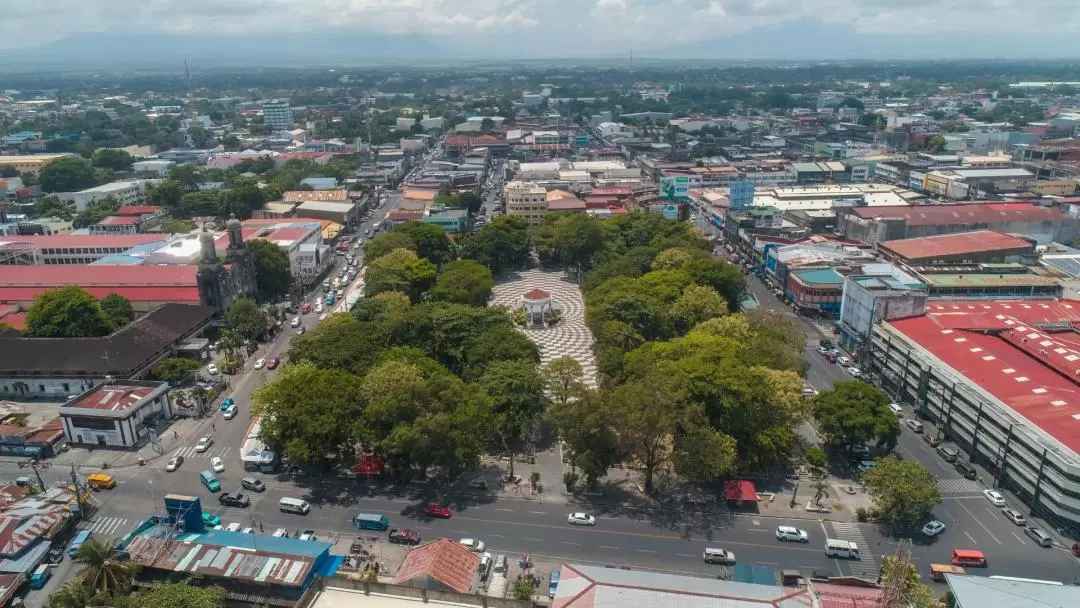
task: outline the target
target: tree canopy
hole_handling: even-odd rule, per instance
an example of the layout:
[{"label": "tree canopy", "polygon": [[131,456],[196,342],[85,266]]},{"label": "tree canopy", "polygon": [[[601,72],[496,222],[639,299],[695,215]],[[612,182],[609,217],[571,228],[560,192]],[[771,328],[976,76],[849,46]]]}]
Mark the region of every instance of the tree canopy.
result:
[{"label": "tree canopy", "polygon": [[91,159],[92,167],[109,169],[115,171],[126,171],[131,169],[134,163],[134,159],[131,154],[124,150],[113,148],[103,148],[95,151]]},{"label": "tree canopy", "polygon": [[522,217],[505,215],[496,218],[486,225],[481,230],[474,232],[463,239],[459,248],[460,257],[474,260],[486,266],[496,275],[508,270],[520,269],[528,262],[530,251],[530,241],[527,221]]},{"label": "tree canopy", "polygon": [[251,239],[245,243],[254,261],[256,286],[259,300],[265,302],[277,300],[289,294],[294,280],[288,255],[278,246],[273,242],[262,239]]},{"label": "tree canopy", "polygon": [[873,500],[878,513],[882,519],[899,524],[912,524],[921,520],[929,514],[932,508],[941,502],[939,485],[934,474],[916,461],[900,460],[892,456],[877,459],[875,467],[862,475],[862,481],[867,492]]},{"label": "tree canopy", "polygon": [[888,407],[888,398],[881,389],[859,380],[837,381],[831,389],[821,391],[814,400],[813,415],[827,443],[842,449],[850,454],[854,449],[873,442],[881,453],[891,451],[896,445],[901,430],[898,418]]},{"label": "tree canopy", "polygon": [[92,187],[98,184],[94,171],[89,162],[79,156],[70,156],[54,160],[41,169],[38,175],[39,182],[43,191],[48,193],[61,192],[74,192]]},{"label": "tree canopy", "polygon": [[368,263],[365,279],[366,293],[368,297],[385,292],[400,292],[408,295],[413,302],[419,302],[423,293],[434,283],[436,276],[436,268],[434,264],[407,249],[397,249]]},{"label": "tree canopy", "polygon": [[224,319],[238,335],[245,339],[252,339],[264,330],[266,325],[266,315],[253,300],[242,298],[233,302],[225,312]]},{"label": "tree canopy", "polygon": [[39,295],[31,306],[27,314],[25,336],[30,337],[46,338],[59,337],[70,338],[104,336],[110,333],[113,328],[112,323],[99,304],[90,293],[77,286],[72,285],[46,291]]},{"label": "tree canopy", "polygon": [[485,306],[492,293],[493,279],[491,271],[483,265],[473,260],[456,260],[445,264],[437,276],[434,286],[431,290],[430,297],[435,300],[480,306]]},{"label": "tree canopy", "polygon": [[127,298],[115,293],[108,293],[99,303],[101,310],[109,320],[110,324],[115,328],[123,327],[133,321],[135,317],[134,309],[131,303]]}]

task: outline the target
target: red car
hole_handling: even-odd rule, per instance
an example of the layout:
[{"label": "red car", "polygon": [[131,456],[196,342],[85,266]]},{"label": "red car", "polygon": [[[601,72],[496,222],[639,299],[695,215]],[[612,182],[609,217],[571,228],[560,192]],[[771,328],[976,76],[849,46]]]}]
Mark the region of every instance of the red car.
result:
[{"label": "red car", "polygon": [[266,369],[271,370],[275,369],[279,364],[279,359],[276,357],[272,357],[266,360]]},{"label": "red car", "polygon": [[837,356],[831,353],[825,355],[826,360],[831,363],[836,363],[837,359]]},{"label": "red car", "polygon": [[306,302],[302,304],[301,310],[302,314],[308,314],[311,310],[311,304]]},{"label": "red car", "polygon": [[451,517],[451,512],[450,508],[444,505],[434,504],[427,506],[424,512],[426,517],[434,517],[447,519]]}]

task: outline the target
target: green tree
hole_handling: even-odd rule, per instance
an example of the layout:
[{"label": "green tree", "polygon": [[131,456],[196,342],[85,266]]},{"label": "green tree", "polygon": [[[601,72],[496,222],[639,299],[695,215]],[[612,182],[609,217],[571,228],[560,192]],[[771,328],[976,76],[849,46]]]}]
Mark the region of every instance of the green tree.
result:
[{"label": "green tree", "polygon": [[253,258],[257,291],[259,300],[263,302],[273,301],[288,296],[294,280],[288,255],[276,244],[264,239],[250,239],[245,243]]},{"label": "green tree", "polygon": [[413,241],[406,233],[392,231],[387,233],[377,236],[369,240],[364,246],[364,257],[365,263],[369,264],[378,258],[390,253],[395,250],[400,249],[404,249],[415,253],[417,249],[416,245]]},{"label": "green tree", "polygon": [[219,191],[210,189],[191,192],[184,192],[177,210],[176,216],[182,218],[186,218],[212,216],[218,215],[221,211]]},{"label": "green tree", "polygon": [[78,229],[87,227],[97,223],[116,212],[119,207],[119,202],[110,196],[93,202],[88,205],[86,209],[76,215],[73,221],[73,226]]},{"label": "green tree", "polygon": [[35,217],[56,217],[63,220],[73,220],[77,212],[74,203],[69,201],[63,201],[58,197],[54,195],[49,195],[41,198],[35,203],[33,212]]},{"label": "green tree", "polygon": [[483,206],[483,199],[473,191],[466,191],[458,196],[458,201],[462,207],[466,209],[472,214],[478,213],[481,206]]},{"label": "green tree", "polygon": [[889,589],[901,589],[902,605],[912,608],[942,608],[946,603],[936,599],[930,587],[920,581],[920,575],[916,566],[909,562],[904,563],[896,560],[894,556],[887,556],[883,561],[881,572],[882,584]]},{"label": "green tree", "polygon": [[172,383],[179,383],[193,379],[198,373],[201,368],[200,362],[192,359],[177,357],[171,357],[166,359],[154,367],[153,372],[154,376],[160,380]]},{"label": "green tree", "polygon": [[932,135],[927,141],[926,146],[927,151],[931,153],[937,153],[943,151],[949,143],[943,135]]},{"label": "green tree", "polygon": [[147,199],[150,203],[158,205],[163,207],[169,211],[170,215],[176,217],[180,215],[180,207],[184,192],[184,187],[176,181],[172,179],[167,179],[150,188],[147,193]]},{"label": "green tree", "polygon": [[225,312],[224,319],[242,339],[253,339],[266,328],[266,315],[253,300],[241,298],[232,303]]},{"label": "green tree", "polygon": [[543,262],[576,267],[590,265],[594,256],[604,247],[604,239],[598,221],[587,215],[570,213],[546,216],[541,225],[533,232],[532,239]]},{"label": "green tree", "polygon": [[53,337],[91,337],[107,335],[113,328],[109,319],[90,293],[76,286],[72,285],[46,291],[36,297],[27,314],[25,336],[30,337],[48,338]]},{"label": "green tree", "polygon": [[58,158],[42,168],[38,175],[40,186],[44,192],[70,192],[77,191],[92,187],[97,184],[94,171],[89,162],[78,156]]},{"label": "green tree", "polygon": [[528,261],[531,252],[527,220],[518,216],[500,216],[489,223],[481,230],[470,235],[463,240],[459,247],[460,257],[477,261],[491,269],[492,273],[496,275],[507,270],[523,268]]},{"label": "green tree", "polygon": [[49,608],[87,608],[94,606],[97,594],[86,585],[82,577],[77,577],[64,583],[62,587],[50,595],[49,600]]},{"label": "green tree", "polygon": [[135,315],[131,302],[125,297],[115,293],[110,293],[100,300],[99,305],[102,311],[109,320],[111,325],[115,328],[120,328],[134,321]]},{"label": "green tree", "polygon": [[543,370],[548,393],[554,403],[564,405],[569,401],[580,397],[585,390],[584,377],[584,372],[580,363],[572,357],[564,356],[553,359]]},{"label": "green tree", "polygon": [[862,474],[863,484],[883,519],[902,525],[911,524],[920,520],[930,513],[931,509],[942,501],[938,483],[933,473],[916,461],[899,460],[893,456],[877,459],[875,468]]},{"label": "green tree", "polygon": [[676,433],[681,429],[693,427],[704,423],[704,414],[700,406],[689,401],[689,385],[668,363],[656,367],[646,375],[634,378],[612,390],[605,399],[614,412],[614,419],[619,421],[618,430],[625,452],[636,460],[644,470],[644,489],[647,494],[653,494],[655,474],[661,467],[671,463],[676,453],[674,449]]},{"label": "green tree", "polygon": [[396,225],[391,229],[390,233],[400,233],[406,235],[414,245],[413,251],[421,258],[426,259],[437,267],[441,267],[444,263],[454,258],[453,245],[443,228],[437,225],[424,223],[416,221],[410,221]]},{"label": "green tree", "polygon": [[566,454],[572,467],[580,469],[589,487],[595,487],[600,479],[614,465],[622,460],[624,453],[617,430],[622,425],[615,412],[596,389],[583,389],[573,399],[563,400],[556,399],[550,408],[548,417],[554,424],[565,447]]},{"label": "green tree", "polygon": [[138,564],[122,558],[112,541],[104,541],[96,539],[90,539],[80,547],[72,560],[83,567],[80,576],[88,588],[96,595],[115,596],[125,592],[129,589],[132,581],[139,568]]},{"label": "green tree", "polygon": [[436,268],[430,261],[420,258],[413,252],[403,249],[397,249],[368,263],[365,279],[366,293],[369,297],[383,292],[396,291],[407,294],[413,302],[419,302],[422,296],[432,285],[436,277]]},{"label": "green tree", "polygon": [[91,159],[91,162],[94,168],[100,168],[109,169],[115,171],[127,171],[131,169],[134,163],[134,159],[131,154],[124,150],[113,148],[105,148],[95,151]]},{"label": "green tree", "polygon": [[489,117],[484,117],[481,123],[481,130],[485,132],[489,132],[494,128],[495,124],[493,120]]},{"label": "green tree", "polygon": [[133,600],[134,605],[140,608],[225,608],[226,591],[219,586],[203,587],[191,585],[186,582],[156,584],[148,589],[143,589],[134,595]]},{"label": "green tree", "polygon": [[222,145],[226,151],[239,151],[241,144],[239,138],[232,134],[228,134],[223,137],[221,141]]},{"label": "green tree", "polygon": [[831,389],[821,391],[814,400],[813,415],[827,443],[843,449],[849,454],[856,448],[874,441],[881,452],[891,451],[895,446],[900,433],[899,419],[888,409],[888,398],[881,389],[860,380],[837,381]]},{"label": "green tree", "polygon": [[456,260],[447,263],[443,266],[430,293],[430,297],[434,300],[467,304],[474,306],[486,306],[492,292],[493,282],[493,277],[491,272],[488,268],[473,260]]},{"label": "green tree", "polygon": [[675,325],[681,333],[688,331],[700,323],[709,319],[725,315],[728,311],[728,305],[718,293],[710,287],[699,285],[692,285],[686,289],[680,297],[672,304],[671,312]]},{"label": "green tree", "polygon": [[358,397],[361,392],[361,380],[353,374],[337,369],[320,369],[308,362],[301,362],[281,369],[268,384],[253,393],[251,400],[253,414],[262,418],[261,438],[269,447],[290,460],[318,470],[327,470],[341,455],[352,453],[355,438],[359,436],[358,426],[363,414],[362,402]]},{"label": "green tree", "polygon": [[494,361],[480,379],[480,383],[492,400],[495,419],[494,429],[499,447],[510,456],[510,476],[514,475],[514,457],[534,445],[539,428],[539,423],[548,403],[545,391],[546,383],[535,362],[526,360]]},{"label": "green tree", "polygon": [[673,459],[674,470],[682,477],[694,483],[707,483],[717,481],[721,476],[731,473],[734,469],[737,458],[736,441],[731,437],[706,425],[688,428],[678,439]]},{"label": "green tree", "polygon": [[[379,339],[385,337],[380,334],[389,329],[386,325],[381,325],[368,321],[361,321],[349,315],[335,313],[319,324],[312,330],[291,340],[287,354],[288,360],[293,363],[310,362],[320,368],[336,368],[359,374],[365,373],[376,363],[381,352],[387,345]],[[384,296],[393,295],[388,293],[369,299],[365,303]],[[406,307],[409,301],[405,298]]]}]

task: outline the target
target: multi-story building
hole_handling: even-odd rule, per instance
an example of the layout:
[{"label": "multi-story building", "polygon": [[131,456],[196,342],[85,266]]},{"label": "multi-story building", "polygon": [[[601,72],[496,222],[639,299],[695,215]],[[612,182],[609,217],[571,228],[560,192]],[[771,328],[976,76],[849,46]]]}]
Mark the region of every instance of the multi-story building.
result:
[{"label": "multi-story building", "polygon": [[276,99],[262,102],[261,106],[265,123],[275,130],[287,130],[292,128],[293,122],[293,113],[288,99]]},{"label": "multi-story building", "polygon": [[141,203],[149,185],[156,182],[152,180],[134,180],[114,182],[105,184],[77,192],[58,195],[63,200],[73,203],[79,212],[83,211],[92,203],[108,198],[112,199],[122,206]]},{"label": "multi-story building", "polygon": [[0,238],[0,265],[66,265],[91,264],[107,256],[121,254],[135,247],[156,243],[164,244],[166,236],[150,234],[122,234],[109,236],[55,235],[48,236],[36,235],[6,236]]},{"label": "multi-story building", "polygon": [[37,174],[42,168],[58,159],[75,155],[67,153],[53,153],[49,154],[19,155],[12,156],[0,155],[0,168],[12,167],[22,174]]},{"label": "multi-story building", "polygon": [[147,232],[164,223],[168,216],[164,208],[151,205],[129,205],[121,207],[113,214],[88,227],[91,235],[128,234],[134,234]]},{"label": "multi-story building", "polygon": [[539,224],[543,215],[548,211],[547,194],[545,188],[531,183],[519,181],[511,181],[504,186],[504,198],[507,215],[524,217],[532,225]]},{"label": "multi-story building", "polygon": [[1008,488],[1042,518],[1076,532],[1080,529],[1080,402],[1076,398],[1080,373],[1080,343],[1073,325],[1080,322],[1079,309],[1069,301],[982,300],[970,301],[929,302],[926,314],[878,323],[860,359],[865,374],[885,389],[895,401],[915,404],[925,422],[928,439],[952,442],[993,477],[984,484]]}]

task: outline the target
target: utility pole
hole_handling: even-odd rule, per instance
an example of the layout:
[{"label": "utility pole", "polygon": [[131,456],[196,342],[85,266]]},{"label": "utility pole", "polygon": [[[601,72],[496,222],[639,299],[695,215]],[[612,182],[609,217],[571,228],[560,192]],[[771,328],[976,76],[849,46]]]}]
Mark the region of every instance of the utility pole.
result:
[{"label": "utility pole", "polygon": [[76,466],[73,462],[70,469],[70,474],[71,484],[74,490],[78,507],[78,517],[80,520],[86,518],[87,505],[88,501],[88,486],[80,484]]},{"label": "utility pole", "polygon": [[47,461],[43,461],[35,459],[29,459],[26,461],[20,461],[18,464],[19,468],[29,468],[33,470],[37,478],[39,490],[44,491],[46,487],[40,472],[50,469],[50,465]]}]

